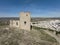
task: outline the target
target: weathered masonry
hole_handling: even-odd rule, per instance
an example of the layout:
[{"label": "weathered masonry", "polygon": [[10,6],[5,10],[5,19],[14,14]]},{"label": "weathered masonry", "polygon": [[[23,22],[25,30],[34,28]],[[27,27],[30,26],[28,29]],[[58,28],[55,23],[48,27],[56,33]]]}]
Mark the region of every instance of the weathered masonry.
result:
[{"label": "weathered masonry", "polygon": [[30,30],[30,13],[29,12],[23,13],[25,12],[21,12],[20,15],[20,23],[19,28],[22,29],[26,30]]},{"label": "weathered masonry", "polygon": [[30,30],[30,24],[31,26],[30,22],[31,24],[30,20],[31,20],[30,12],[21,12],[20,15],[19,20],[10,20],[10,27],[15,28],[17,28],[25,30]]}]

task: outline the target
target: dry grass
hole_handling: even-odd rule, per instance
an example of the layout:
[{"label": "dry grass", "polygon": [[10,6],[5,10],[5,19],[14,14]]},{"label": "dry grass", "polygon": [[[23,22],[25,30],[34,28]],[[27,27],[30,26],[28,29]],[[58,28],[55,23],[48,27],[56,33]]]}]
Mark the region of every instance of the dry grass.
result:
[{"label": "dry grass", "polygon": [[[32,30],[29,32],[30,31],[21,30],[15,29],[17,30],[12,29],[14,30],[10,30],[0,29],[0,45],[58,45],[55,39],[53,38],[52,38],[49,40],[53,39],[54,40],[52,44],[52,41],[47,40],[46,37],[43,37],[47,34],[43,34],[42,32],[36,30]],[[43,39],[42,40],[42,38],[43,38]]]}]

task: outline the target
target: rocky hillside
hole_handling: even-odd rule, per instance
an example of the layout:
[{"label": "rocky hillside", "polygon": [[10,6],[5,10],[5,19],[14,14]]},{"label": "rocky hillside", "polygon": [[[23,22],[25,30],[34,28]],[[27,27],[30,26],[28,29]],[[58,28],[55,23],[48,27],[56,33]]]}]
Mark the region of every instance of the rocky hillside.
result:
[{"label": "rocky hillside", "polygon": [[44,32],[42,31],[44,30],[39,30],[41,31],[37,30],[25,31],[24,30],[12,29],[8,30],[4,29],[0,29],[0,45],[58,45],[57,41],[55,39]]}]

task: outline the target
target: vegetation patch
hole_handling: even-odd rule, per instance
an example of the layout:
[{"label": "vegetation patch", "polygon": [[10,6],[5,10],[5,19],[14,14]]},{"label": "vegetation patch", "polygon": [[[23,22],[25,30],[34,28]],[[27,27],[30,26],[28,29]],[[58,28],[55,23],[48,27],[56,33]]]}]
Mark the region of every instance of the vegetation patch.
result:
[{"label": "vegetation patch", "polygon": [[39,27],[33,26],[34,29],[41,30],[41,29],[45,30],[54,31],[53,29],[47,28]]},{"label": "vegetation patch", "polygon": [[[47,28],[42,28],[33,26],[34,29],[40,31],[41,35],[40,33],[40,37],[43,41],[44,40],[52,42],[57,42],[55,38],[52,37],[43,31],[43,30],[47,30]],[[49,30],[51,30],[50,28]]]},{"label": "vegetation patch", "polygon": [[[54,38],[51,37],[48,37],[48,35],[46,34],[42,30],[39,31],[37,30],[26,31],[26,30],[18,30],[18,29],[6,30],[6,29],[0,29],[0,45],[58,45],[58,43],[55,40]],[[51,39],[52,41],[50,41]],[[53,40],[52,39],[53,39]],[[54,41],[53,41],[54,40]],[[56,43],[56,44],[55,44]]]}]

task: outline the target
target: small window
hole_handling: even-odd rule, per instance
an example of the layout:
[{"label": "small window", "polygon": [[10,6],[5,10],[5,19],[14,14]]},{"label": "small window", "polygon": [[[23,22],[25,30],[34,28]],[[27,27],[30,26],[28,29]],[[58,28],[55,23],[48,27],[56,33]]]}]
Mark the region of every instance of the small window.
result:
[{"label": "small window", "polygon": [[26,24],[26,21],[24,21],[24,24]]},{"label": "small window", "polygon": [[25,15],[28,16],[28,14]]},{"label": "small window", "polygon": [[18,25],[18,22],[16,22],[16,25]]}]

